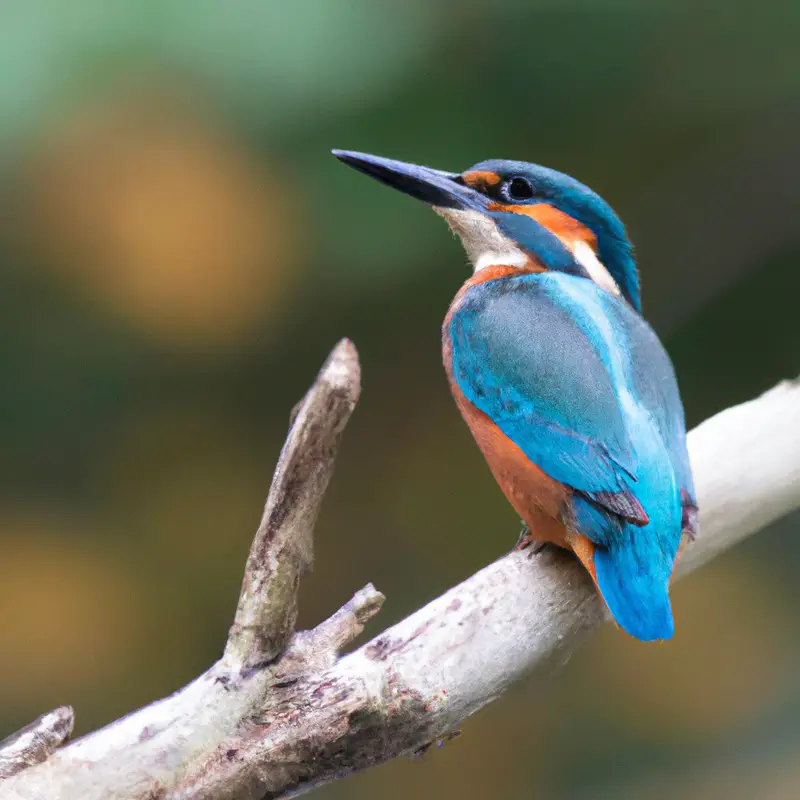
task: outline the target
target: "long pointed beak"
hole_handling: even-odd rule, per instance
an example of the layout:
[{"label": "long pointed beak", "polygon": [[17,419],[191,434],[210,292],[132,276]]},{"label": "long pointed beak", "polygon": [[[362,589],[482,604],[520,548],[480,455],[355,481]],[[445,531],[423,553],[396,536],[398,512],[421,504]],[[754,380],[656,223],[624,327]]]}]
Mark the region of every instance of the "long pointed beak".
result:
[{"label": "long pointed beak", "polygon": [[433,206],[455,209],[487,210],[488,201],[482,194],[463,184],[459,174],[441,171],[427,167],[362,153],[333,149],[332,154],[343,162],[387,185]]}]

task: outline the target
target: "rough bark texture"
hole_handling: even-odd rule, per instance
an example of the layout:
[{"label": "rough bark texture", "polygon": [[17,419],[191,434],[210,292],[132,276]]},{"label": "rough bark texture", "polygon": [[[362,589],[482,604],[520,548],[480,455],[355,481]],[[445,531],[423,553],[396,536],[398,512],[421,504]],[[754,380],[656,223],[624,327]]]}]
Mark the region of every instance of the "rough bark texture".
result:
[{"label": "rough bark texture", "polygon": [[0,779],[9,777],[27,768],[43,761],[70,737],[74,724],[74,714],[71,707],[61,707],[44,714],[25,727],[0,742]]},{"label": "rough bark texture", "polygon": [[[346,657],[338,653],[380,608],[383,597],[370,585],[313,631],[293,633],[298,581],[311,560],[311,532],[344,426],[358,396],[358,365],[354,347],[347,341],[337,347],[298,410],[274,477],[264,516],[248,560],[239,606],[224,657],[185,689],[48,755],[59,742],[39,750],[36,758],[20,757],[9,739],[0,746],[0,763],[16,763],[0,786],[1,798],[141,798],[229,798],[235,800],[283,797],[400,755],[423,750],[432,742],[452,735],[460,721],[497,697],[511,683],[550,659],[555,652],[572,646],[604,619],[604,612],[583,569],[565,552],[509,553]],[[755,400],[719,413],[689,434],[701,513],[701,529],[697,541],[685,549],[680,575],[800,505],[800,385],[788,381]]]}]

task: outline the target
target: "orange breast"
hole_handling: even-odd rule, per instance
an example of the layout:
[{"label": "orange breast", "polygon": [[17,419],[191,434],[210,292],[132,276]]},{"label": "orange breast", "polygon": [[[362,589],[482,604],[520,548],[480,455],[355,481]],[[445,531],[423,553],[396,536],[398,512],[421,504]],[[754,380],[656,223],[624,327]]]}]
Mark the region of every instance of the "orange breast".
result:
[{"label": "orange breast", "polygon": [[569,488],[554,480],[530,460],[488,417],[469,402],[455,383],[451,379],[451,388],[458,407],[484,456],[497,483],[510,503],[528,526],[534,539],[540,542],[550,542],[560,547],[573,550],[597,584],[594,564],[595,545],[587,538],[562,522],[563,514],[570,492]]},{"label": "orange breast", "polygon": [[496,481],[508,500],[529,527],[534,537],[540,541],[548,541],[567,548],[566,529],[560,520],[569,492],[564,485],[554,480],[528,459],[520,448],[506,436],[488,416],[470,403],[453,379],[449,343],[445,341],[444,361],[454,399],[471,432],[484,456]]}]

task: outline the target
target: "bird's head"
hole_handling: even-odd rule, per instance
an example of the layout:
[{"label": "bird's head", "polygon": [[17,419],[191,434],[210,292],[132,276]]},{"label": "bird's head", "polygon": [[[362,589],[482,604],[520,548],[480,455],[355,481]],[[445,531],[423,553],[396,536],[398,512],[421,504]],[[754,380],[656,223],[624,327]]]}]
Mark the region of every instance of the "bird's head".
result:
[{"label": "bird's head", "polygon": [[490,265],[502,265],[525,269],[561,271],[591,279],[607,291],[624,297],[635,310],[641,311],[639,279],[631,245],[621,222],[609,205],[588,187],[565,174],[531,163],[506,160],[483,161],[461,173],[451,173],[362,153],[334,150],[333,154],[343,162],[385,183],[433,206],[459,236],[476,271]]}]

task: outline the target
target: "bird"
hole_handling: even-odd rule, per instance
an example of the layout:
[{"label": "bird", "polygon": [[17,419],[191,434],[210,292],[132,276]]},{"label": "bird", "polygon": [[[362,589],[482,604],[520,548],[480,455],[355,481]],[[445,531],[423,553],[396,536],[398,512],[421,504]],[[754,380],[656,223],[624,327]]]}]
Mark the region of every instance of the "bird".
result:
[{"label": "bird", "polygon": [[675,627],[669,592],[681,545],[696,535],[698,512],[686,438],[685,416],[673,365],[658,337],[643,317],[638,267],[626,228],[608,203],[586,185],[564,173],[529,162],[495,159],[480,162],[458,174],[355,151],[333,150],[339,161],[433,207],[461,240],[473,270],[455,296],[442,324],[443,364],[456,404],[504,495],[524,522],[517,548],[555,546],[573,551],[587,571],[617,626],[636,640],[659,641],[673,638]]}]

